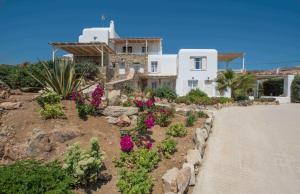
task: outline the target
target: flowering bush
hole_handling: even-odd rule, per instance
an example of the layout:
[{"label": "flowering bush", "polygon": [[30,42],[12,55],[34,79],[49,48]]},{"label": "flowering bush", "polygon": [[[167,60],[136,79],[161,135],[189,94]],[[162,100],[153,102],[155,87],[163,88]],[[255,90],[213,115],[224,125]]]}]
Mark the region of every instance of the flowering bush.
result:
[{"label": "flowering bush", "polygon": [[104,90],[102,86],[98,85],[97,85],[95,89],[92,93],[91,96],[91,100],[89,96],[83,96],[83,94],[79,92],[73,92],[70,99],[76,102],[76,106],[78,113],[81,118],[86,119],[87,115],[96,115],[100,105],[102,101],[101,97],[102,98],[104,94]]},{"label": "flowering bush", "polygon": [[152,99],[149,99],[145,101],[141,100],[137,100],[136,99],[135,104],[139,109],[141,111],[145,111],[143,110],[149,109],[155,105],[155,101],[154,98],[150,98]]},{"label": "flowering bush", "polygon": [[148,114],[147,117],[144,122],[145,122],[147,129],[152,129],[150,128],[154,127],[155,123],[155,120],[152,114]]},{"label": "flowering bush", "polygon": [[132,151],[132,150],[134,146],[132,139],[130,135],[126,135],[122,137],[120,142],[121,150],[125,152],[129,152]]},{"label": "flowering bush", "polygon": [[155,120],[156,124],[160,125],[160,127],[166,127],[171,123],[171,119],[174,115],[174,111],[172,109],[164,107],[160,107],[158,111],[156,112],[155,113]]}]

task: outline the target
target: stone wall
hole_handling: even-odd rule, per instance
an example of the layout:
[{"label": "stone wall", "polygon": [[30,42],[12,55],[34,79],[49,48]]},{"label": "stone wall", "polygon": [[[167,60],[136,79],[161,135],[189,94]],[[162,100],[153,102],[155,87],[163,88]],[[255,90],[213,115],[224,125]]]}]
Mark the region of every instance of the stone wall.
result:
[{"label": "stone wall", "polygon": [[[144,69],[144,73],[148,72],[148,55],[146,54],[136,55],[138,54],[111,54],[110,57],[110,66],[112,66],[114,73],[113,80],[124,79],[124,77],[128,77],[127,76],[130,72],[130,67],[135,64],[141,64],[141,65]],[[121,64],[125,64],[125,74],[123,75],[119,75],[119,65]]]}]

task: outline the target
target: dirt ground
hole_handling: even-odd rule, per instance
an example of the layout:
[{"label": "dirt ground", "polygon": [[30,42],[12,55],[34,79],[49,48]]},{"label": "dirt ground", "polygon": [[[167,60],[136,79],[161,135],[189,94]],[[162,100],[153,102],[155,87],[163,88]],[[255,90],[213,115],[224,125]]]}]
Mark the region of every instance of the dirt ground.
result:
[{"label": "dirt ground", "polygon": [[[64,130],[65,129],[73,129],[78,130],[84,134],[64,143],[56,143],[54,150],[45,155],[36,158],[41,160],[50,161],[55,159],[62,160],[65,151],[68,146],[76,142],[77,142],[85,148],[89,148],[89,142],[92,137],[98,138],[101,149],[105,154],[105,165],[106,169],[103,173],[109,176],[109,181],[99,181],[99,184],[89,188],[76,190],[79,193],[119,193],[116,186],[117,178],[117,171],[112,162],[113,157],[117,157],[120,152],[120,148],[119,144],[120,138],[119,127],[108,123],[104,116],[90,117],[85,121],[80,119],[77,114],[74,103],[70,101],[64,101],[66,119],[44,120],[39,115],[40,106],[34,101],[31,100],[35,94],[14,95],[10,97],[9,101],[21,101],[23,104],[22,108],[9,111],[0,118],[0,124],[7,126],[12,126],[15,130],[15,136],[14,143],[16,146],[20,145],[20,150],[26,144],[32,133],[32,129],[39,128],[47,132],[51,132],[54,129]],[[165,159],[160,162],[157,169],[154,170],[151,174],[154,180],[153,194],[157,194],[162,193],[162,184],[161,177],[167,170],[173,167],[181,168],[181,167],[184,162],[184,157],[188,149],[192,148],[192,135],[195,128],[200,127],[203,123],[204,119],[199,119],[194,128],[188,128],[188,136],[181,138],[176,138],[178,143],[177,148],[178,150],[171,159]],[[154,146],[160,141],[164,139],[167,128],[163,128],[156,126],[152,129],[153,131],[152,137],[155,141]],[[185,118],[186,117],[176,114],[173,123],[178,122],[184,122]]]}]

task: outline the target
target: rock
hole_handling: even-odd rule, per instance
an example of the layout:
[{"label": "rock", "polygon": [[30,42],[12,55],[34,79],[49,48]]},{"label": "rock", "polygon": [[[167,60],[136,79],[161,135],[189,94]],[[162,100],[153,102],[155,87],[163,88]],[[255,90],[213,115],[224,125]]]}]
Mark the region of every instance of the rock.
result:
[{"label": "rock", "polygon": [[137,125],[137,121],[138,119],[137,115],[134,115],[130,116],[131,120],[131,124],[132,126],[136,126]]},{"label": "rock", "polygon": [[128,97],[125,95],[121,95],[121,103],[127,102],[128,101]]},{"label": "rock", "polygon": [[20,89],[16,89],[14,90],[10,90],[10,94],[13,95],[22,95],[22,91]]},{"label": "rock", "polygon": [[[202,134],[202,136],[206,141],[208,137],[208,135],[207,130],[204,128],[200,128],[199,131],[200,134]],[[196,130],[197,132],[197,129]]]},{"label": "rock", "polygon": [[44,131],[40,129],[36,128],[32,130],[34,131],[33,132],[32,135],[28,143],[27,152],[26,150],[27,155],[33,157],[38,155],[41,153],[46,152],[50,152],[52,149],[52,145],[50,142],[49,135]]},{"label": "rock", "polygon": [[195,168],[199,167],[201,165],[202,159],[201,155],[199,150],[195,149],[191,150],[192,149],[188,150],[186,157],[186,162],[191,164],[194,165]]},{"label": "rock", "polygon": [[173,168],[169,170],[162,176],[163,186],[163,190],[165,193],[169,192],[173,192],[177,193],[178,190],[177,185],[176,179],[179,172],[179,169],[174,167],[175,168]]},{"label": "rock", "polygon": [[196,179],[194,165],[193,165],[189,163],[184,163],[182,167],[183,169],[187,167],[190,169],[191,173],[191,177],[189,183],[189,185],[193,186],[194,184],[195,186]]},{"label": "rock", "polygon": [[121,127],[126,127],[130,126],[131,122],[130,118],[126,115],[124,114],[122,115],[119,117],[118,116],[117,123],[116,124]]},{"label": "rock", "polygon": [[83,133],[78,130],[69,129],[65,130],[67,129],[54,129],[51,135],[52,135],[52,139],[54,143],[55,142],[63,143],[70,140],[83,135]]},{"label": "rock", "polygon": [[118,117],[124,114],[128,116],[134,115],[138,114],[138,108],[136,107],[130,107],[114,106],[108,106],[103,110],[102,114],[106,116],[109,116]]},{"label": "rock", "polygon": [[111,124],[116,124],[118,122],[118,118],[109,116],[105,118],[109,121],[107,122]]},{"label": "rock", "polygon": [[9,98],[10,94],[7,90],[3,90],[1,91],[0,89],[0,99],[5,99]]},{"label": "rock", "polygon": [[22,104],[21,102],[3,102],[0,104],[0,108],[2,108],[6,110],[11,110],[20,108]]},{"label": "rock", "polygon": [[203,135],[203,133],[202,133],[200,128],[197,128],[194,134],[193,139],[194,142],[197,149],[199,150],[201,155],[203,155],[205,146],[205,139]]},{"label": "rock", "polygon": [[108,105],[112,106],[116,106],[121,104],[120,91],[121,90],[110,90],[112,91],[108,91],[107,97],[108,103]]},{"label": "rock", "polygon": [[191,176],[191,169],[190,167],[186,167],[182,169],[181,169],[177,175],[176,180],[178,190],[178,194],[182,194],[186,192],[184,191],[187,191],[189,184]]}]

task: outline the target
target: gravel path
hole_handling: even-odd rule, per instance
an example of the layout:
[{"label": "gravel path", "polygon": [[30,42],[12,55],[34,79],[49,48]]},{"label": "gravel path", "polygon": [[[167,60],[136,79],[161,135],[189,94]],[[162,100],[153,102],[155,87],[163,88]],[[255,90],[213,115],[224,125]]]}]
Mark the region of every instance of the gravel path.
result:
[{"label": "gravel path", "polygon": [[217,112],[213,132],[209,139],[203,165],[197,179],[197,183],[192,194],[278,194],[300,194],[300,104],[285,104],[277,106],[262,106],[240,107],[225,108]]}]

